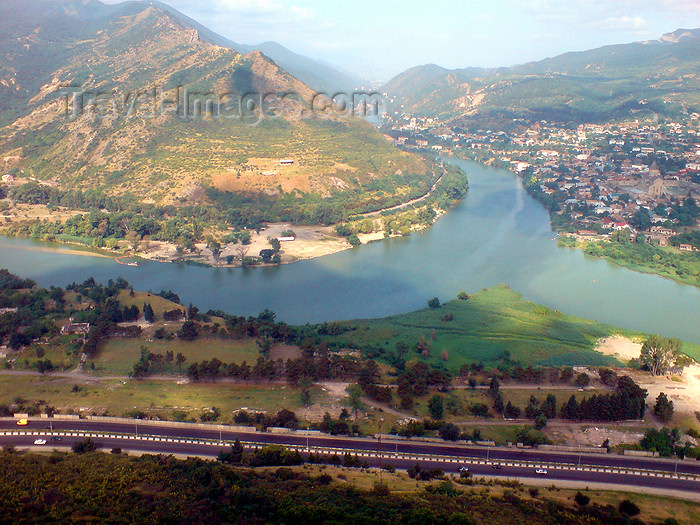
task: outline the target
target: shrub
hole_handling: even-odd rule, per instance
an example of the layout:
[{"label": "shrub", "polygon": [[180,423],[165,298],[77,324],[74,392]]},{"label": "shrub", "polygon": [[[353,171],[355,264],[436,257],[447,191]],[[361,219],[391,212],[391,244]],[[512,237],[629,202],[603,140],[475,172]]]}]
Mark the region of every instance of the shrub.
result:
[{"label": "shrub", "polygon": [[71,448],[74,453],[78,454],[82,454],[86,453],[93,452],[98,448],[91,438],[87,438],[77,442],[73,444]]},{"label": "shrub", "polygon": [[635,516],[639,514],[640,510],[638,506],[631,501],[626,499],[620,503],[618,508],[619,512],[628,516]]},{"label": "shrub", "polygon": [[574,498],[575,502],[580,506],[585,506],[589,504],[590,502],[590,497],[589,497],[585,495],[580,492],[577,492]]}]

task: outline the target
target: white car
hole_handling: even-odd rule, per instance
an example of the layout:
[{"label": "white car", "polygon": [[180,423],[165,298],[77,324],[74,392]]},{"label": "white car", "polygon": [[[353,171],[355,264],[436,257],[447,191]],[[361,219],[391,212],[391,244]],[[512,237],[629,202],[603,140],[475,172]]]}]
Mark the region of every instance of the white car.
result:
[{"label": "white car", "polygon": [[536,472],[536,474],[541,475],[547,475],[548,473],[546,469],[537,469]]},{"label": "white car", "polygon": [[459,471],[462,473],[467,473],[469,472],[469,468],[465,466],[464,466],[459,469]]},{"label": "white car", "polygon": [[44,439],[38,439],[34,441],[34,445],[44,445],[48,442]]}]

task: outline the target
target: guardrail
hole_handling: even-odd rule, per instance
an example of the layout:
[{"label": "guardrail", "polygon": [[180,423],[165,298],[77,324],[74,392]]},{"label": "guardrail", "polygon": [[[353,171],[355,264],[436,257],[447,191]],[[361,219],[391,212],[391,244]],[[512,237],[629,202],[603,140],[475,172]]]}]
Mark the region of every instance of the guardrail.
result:
[{"label": "guardrail", "polygon": [[[284,444],[285,448],[307,453],[330,455],[335,454],[341,457],[347,453],[367,458],[380,458],[388,463],[392,460],[424,462],[439,462],[460,465],[477,465],[537,469],[545,469],[565,471],[592,472],[673,479],[700,482],[700,475],[649,469],[603,466],[578,465],[569,463],[517,460],[487,460],[483,458],[442,455],[432,455],[403,452],[379,452],[375,450],[311,446]],[[145,436],[108,432],[80,431],[12,430],[14,431],[0,431],[0,436],[52,436],[113,439],[119,439],[135,442],[158,442],[219,447],[232,445],[234,441],[149,435]],[[270,443],[241,440],[242,445],[249,450],[270,446]],[[217,451],[213,451],[208,456],[216,455]]]}]

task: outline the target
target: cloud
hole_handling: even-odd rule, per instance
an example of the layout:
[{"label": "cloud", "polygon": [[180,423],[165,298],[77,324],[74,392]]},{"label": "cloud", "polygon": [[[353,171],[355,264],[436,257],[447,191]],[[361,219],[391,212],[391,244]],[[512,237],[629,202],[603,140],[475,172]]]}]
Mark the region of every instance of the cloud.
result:
[{"label": "cloud", "polygon": [[591,27],[606,30],[635,31],[645,30],[649,27],[647,22],[642,16],[616,16],[608,17],[602,20],[596,21],[590,24]]}]

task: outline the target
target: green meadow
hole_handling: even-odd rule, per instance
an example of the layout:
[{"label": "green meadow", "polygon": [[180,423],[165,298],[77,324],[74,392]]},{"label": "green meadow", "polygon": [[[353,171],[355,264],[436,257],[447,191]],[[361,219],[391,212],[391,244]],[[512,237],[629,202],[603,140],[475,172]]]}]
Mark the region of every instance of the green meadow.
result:
[{"label": "green meadow", "polygon": [[[601,338],[615,334],[636,337],[644,336],[604,324],[568,315],[528,301],[504,284],[482,291],[465,300],[456,299],[440,306],[385,318],[345,322],[340,324],[349,330],[336,338],[353,345],[378,347],[388,351],[395,351],[396,344],[402,342],[410,346],[406,358],[419,357],[415,346],[421,344],[423,359],[429,362],[444,362],[449,369],[456,371],[464,364],[474,363],[495,364],[509,355],[513,361],[519,361],[522,365],[561,366],[587,365],[591,366],[620,365],[618,360],[595,351],[596,342]],[[686,350],[697,357],[700,353],[698,345],[687,345]]]}]

